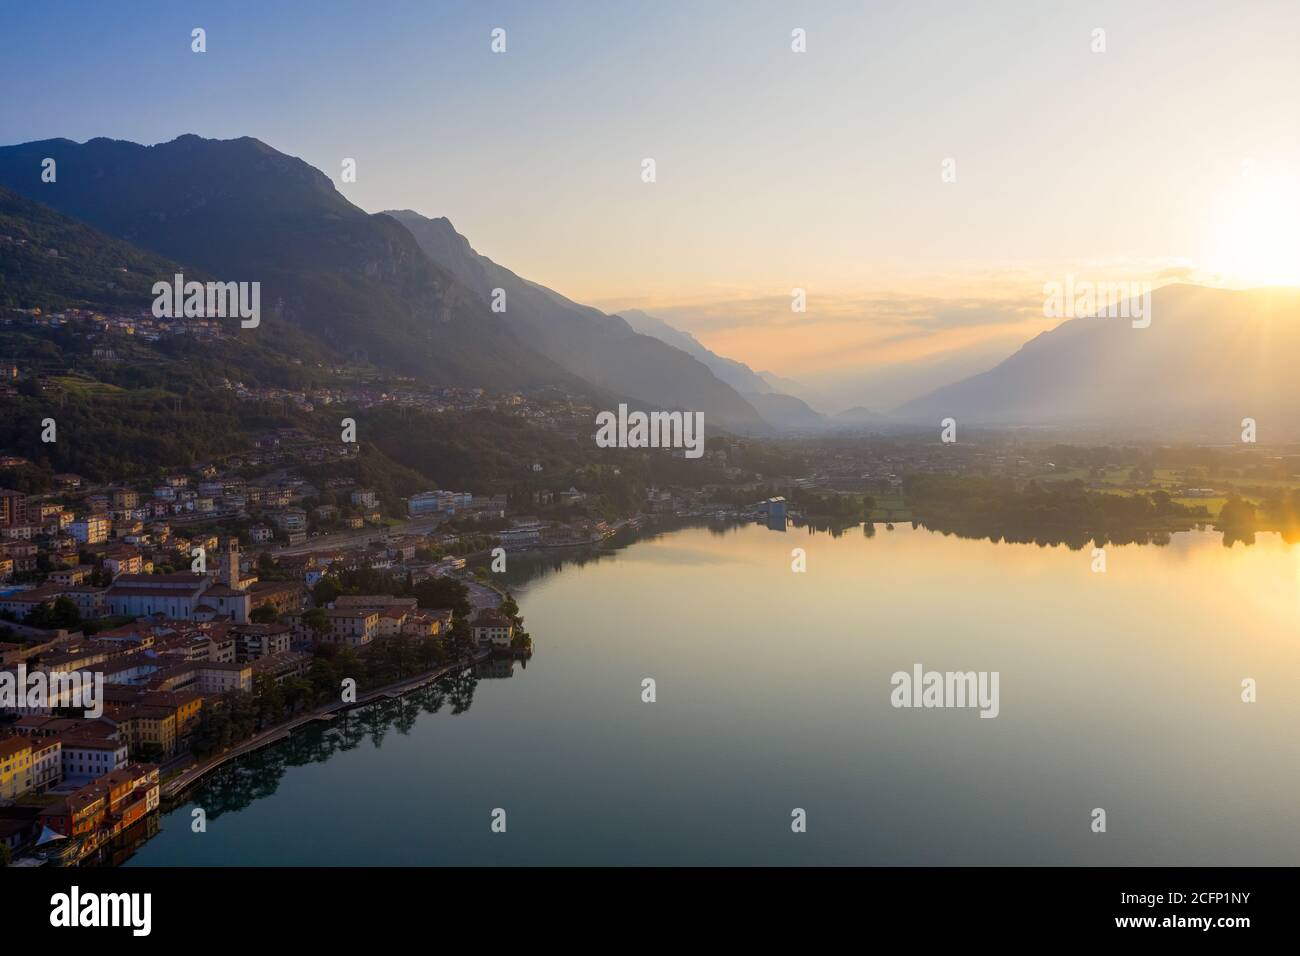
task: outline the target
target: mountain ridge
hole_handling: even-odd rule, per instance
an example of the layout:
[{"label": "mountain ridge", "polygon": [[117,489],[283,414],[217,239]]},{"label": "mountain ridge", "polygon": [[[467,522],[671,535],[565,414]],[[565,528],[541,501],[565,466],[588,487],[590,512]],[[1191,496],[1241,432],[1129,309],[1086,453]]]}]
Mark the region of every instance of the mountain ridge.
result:
[{"label": "mountain ridge", "polygon": [[505,291],[503,316],[524,342],[575,375],[598,386],[662,408],[685,408],[704,412],[707,418],[735,430],[762,430],[768,425],[751,403],[696,358],[653,337],[639,334],[624,319],[575,302],[540,284],[524,278],[477,252],[446,217],[427,217],[408,209],[380,212],[407,228],[427,256],[486,301],[492,300],[494,289]]},{"label": "mountain ridge", "polygon": [[[558,387],[582,395],[600,392],[523,344],[500,318],[424,255],[407,230],[389,217],[368,214],[343,197],[324,173],[251,137],[219,141],[189,134],[152,146],[99,138],[80,144],[64,138],[0,147],[0,184],[110,235],[223,280],[262,282],[263,321],[285,321],[307,330],[340,354],[381,364],[441,384],[492,387],[499,389]],[[41,163],[46,156],[56,160],[56,181],[41,182]]]},{"label": "mountain ridge", "polygon": [[1233,290],[1176,283],[1152,293],[1151,322],[1148,328],[1134,328],[1130,319],[1095,316],[1072,318],[1026,341],[1014,354],[989,370],[935,390],[896,408],[895,414],[908,421],[937,422],[941,416],[986,425],[1058,425],[1113,424],[1226,428],[1246,417],[1288,419],[1300,414],[1300,394],[1294,386],[1290,357],[1300,351],[1300,290],[1287,288]]}]

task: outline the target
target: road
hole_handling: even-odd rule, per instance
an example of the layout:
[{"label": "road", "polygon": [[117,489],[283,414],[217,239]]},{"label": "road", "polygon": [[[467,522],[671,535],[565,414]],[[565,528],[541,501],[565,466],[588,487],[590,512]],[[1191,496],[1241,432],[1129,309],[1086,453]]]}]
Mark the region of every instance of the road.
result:
[{"label": "road", "polygon": [[425,534],[436,529],[443,521],[439,518],[432,519],[414,519],[384,528],[368,528],[324,535],[309,539],[301,544],[281,546],[271,550],[272,555],[299,555],[316,551],[340,548],[363,547],[373,541],[383,540],[389,536],[407,534]]},{"label": "road", "polygon": [[251,737],[221,754],[194,765],[166,783],[161,787],[163,799],[173,799],[208,773],[229,761],[289,736],[292,732],[313,721],[327,719],[336,713],[358,707],[379,699],[401,695],[438,679],[453,671],[457,671],[481,662],[491,656],[491,648],[483,648],[467,658],[368,692],[358,697],[355,703],[337,702],[324,705],[256,733]]}]

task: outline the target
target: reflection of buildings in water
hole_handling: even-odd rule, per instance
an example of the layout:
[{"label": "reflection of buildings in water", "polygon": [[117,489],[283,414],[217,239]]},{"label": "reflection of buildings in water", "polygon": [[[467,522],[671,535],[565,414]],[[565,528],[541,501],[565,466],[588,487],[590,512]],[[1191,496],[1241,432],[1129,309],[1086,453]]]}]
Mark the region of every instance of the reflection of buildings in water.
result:
[{"label": "reflection of buildings in water", "polygon": [[[435,714],[447,707],[452,715],[467,712],[472,704],[475,686],[480,678],[508,678],[513,676],[514,657],[494,658],[456,672],[392,699],[382,699],[342,712],[326,724],[313,723],[264,748],[231,761],[204,780],[188,799],[207,808],[209,824],[225,813],[241,811],[257,801],[274,794],[290,768],[326,762],[337,752],[354,749],[368,739],[378,748],[386,732],[393,729],[406,733],[421,714]],[[118,866],[130,859],[139,847],[161,830],[161,814],[154,811],[113,840],[81,858],[81,865]],[[61,841],[42,855],[49,865],[76,865],[82,841]],[[188,826],[187,816],[172,819]],[[60,864],[55,858],[67,859]]]},{"label": "reflection of buildings in water", "polygon": [[117,837],[102,851],[104,858],[98,861],[99,865],[119,866],[135,854],[136,850],[161,830],[161,814],[154,811],[128,830]]},{"label": "reflection of buildings in water", "polygon": [[503,658],[494,658],[477,665],[475,669],[475,675],[480,678],[493,679],[509,678],[513,676],[514,660],[511,656]]},{"label": "reflection of buildings in water", "polygon": [[161,830],[161,813],[154,811],[148,813],[136,823],[78,860],[81,839],[69,840],[50,845],[46,851],[37,855],[45,859],[48,866],[118,867],[131,858],[140,847]]},{"label": "reflection of buildings in water", "polygon": [[778,496],[766,500],[760,504],[759,509],[766,517],[766,526],[771,530],[785,532],[787,524],[786,500]]}]

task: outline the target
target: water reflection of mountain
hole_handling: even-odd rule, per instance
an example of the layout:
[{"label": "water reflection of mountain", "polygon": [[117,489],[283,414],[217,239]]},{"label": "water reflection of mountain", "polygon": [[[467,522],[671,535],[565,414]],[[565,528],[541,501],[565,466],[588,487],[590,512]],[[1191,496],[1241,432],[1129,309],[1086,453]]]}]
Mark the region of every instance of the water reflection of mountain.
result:
[{"label": "water reflection of mountain", "polygon": [[209,822],[224,813],[245,809],[255,801],[275,794],[284,775],[290,768],[325,762],[338,752],[355,749],[368,739],[375,748],[381,747],[388,733],[395,730],[401,735],[408,735],[421,714],[435,714],[447,708],[453,716],[469,711],[480,674],[466,670],[396,698],[382,700],[342,713],[326,725],[314,724],[292,735],[282,742],[232,762],[214,774],[195,792],[194,803],[204,806]]}]

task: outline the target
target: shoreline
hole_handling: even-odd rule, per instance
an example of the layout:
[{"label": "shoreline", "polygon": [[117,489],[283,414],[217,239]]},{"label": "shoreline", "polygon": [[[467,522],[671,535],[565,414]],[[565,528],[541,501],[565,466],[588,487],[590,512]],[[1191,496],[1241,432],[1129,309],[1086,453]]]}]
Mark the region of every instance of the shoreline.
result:
[{"label": "shoreline", "polygon": [[491,647],[477,652],[472,656],[367,692],[353,702],[342,701],[321,707],[264,730],[245,741],[199,764],[195,765],[163,784],[160,790],[160,810],[167,811],[174,809],[183,794],[211,773],[229,762],[285,740],[295,732],[317,721],[330,722],[338,714],[384,699],[399,697],[443,678],[454,672],[467,669],[490,658],[493,653]]}]

